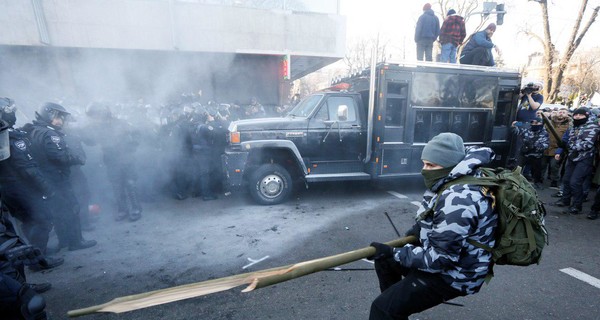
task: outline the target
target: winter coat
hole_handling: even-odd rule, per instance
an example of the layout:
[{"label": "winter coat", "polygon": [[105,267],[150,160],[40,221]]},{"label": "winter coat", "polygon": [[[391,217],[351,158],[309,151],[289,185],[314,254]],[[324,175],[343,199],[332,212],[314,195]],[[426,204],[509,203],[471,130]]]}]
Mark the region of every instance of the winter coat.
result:
[{"label": "winter coat", "polygon": [[431,9],[428,9],[420,16],[417,22],[414,38],[415,42],[426,41],[434,42],[438,38],[440,29],[439,19],[438,18]]},{"label": "winter coat", "polygon": [[[494,156],[493,150],[487,148],[470,148],[466,156],[451,172],[447,177],[436,182],[431,190],[427,190],[424,194],[421,205],[417,212],[417,221],[421,228],[420,235],[421,246],[409,245],[394,250],[394,259],[404,267],[440,274],[449,285],[465,294],[472,294],[479,291],[490,268],[491,254],[485,250],[474,246],[466,240],[470,239],[493,248],[495,241],[494,235],[497,224],[497,216],[494,212],[491,197],[484,192],[481,186],[462,184],[456,184],[447,188],[439,196],[437,193],[445,183],[466,175],[480,176],[479,167],[490,163]],[[433,214],[425,215],[424,219],[419,219],[423,213],[433,208]]]},{"label": "winter coat", "polygon": [[541,158],[549,146],[549,137],[548,133],[544,127],[537,131],[530,130],[532,128],[519,127],[515,127],[515,129],[522,140],[521,150],[521,154],[526,157]]},{"label": "winter coat", "polygon": [[569,153],[569,159],[576,162],[589,158],[594,157],[596,150],[596,143],[600,127],[596,121],[595,117],[589,116],[587,122],[578,127],[573,126],[568,131],[568,138],[567,142]]},{"label": "winter coat", "polygon": [[[570,123],[569,118],[568,118],[561,122],[555,121],[553,118],[552,124],[556,132],[561,138],[564,134],[569,128],[571,124]],[[544,153],[545,156],[550,156],[554,157],[555,154],[558,147],[558,142],[556,138],[552,135],[550,133],[549,138],[549,146]]]},{"label": "winter coat", "polygon": [[455,14],[447,17],[443,23],[440,31],[439,40],[441,44],[451,43],[455,46],[461,45],[466,36],[466,30],[465,25],[464,18],[460,16]]}]

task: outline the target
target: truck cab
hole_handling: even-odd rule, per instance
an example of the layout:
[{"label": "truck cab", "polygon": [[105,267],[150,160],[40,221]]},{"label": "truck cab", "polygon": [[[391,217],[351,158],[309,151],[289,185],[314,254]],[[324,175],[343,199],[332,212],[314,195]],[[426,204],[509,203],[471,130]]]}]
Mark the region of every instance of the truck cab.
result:
[{"label": "truck cab", "polygon": [[466,146],[489,146],[497,153],[494,165],[505,165],[511,144],[510,124],[515,117],[520,79],[519,72],[486,67],[434,64],[381,63],[372,70],[336,81],[330,88],[308,95],[284,117],[244,120],[232,122],[229,127],[229,144],[222,158],[227,184],[232,187],[246,188],[255,201],[261,204],[275,204],[283,202],[291,192],[295,181],[302,181],[309,185],[314,182],[354,180],[374,181],[388,179],[399,179],[420,174],[421,168],[420,153],[429,139],[442,132],[454,132],[462,137]]}]

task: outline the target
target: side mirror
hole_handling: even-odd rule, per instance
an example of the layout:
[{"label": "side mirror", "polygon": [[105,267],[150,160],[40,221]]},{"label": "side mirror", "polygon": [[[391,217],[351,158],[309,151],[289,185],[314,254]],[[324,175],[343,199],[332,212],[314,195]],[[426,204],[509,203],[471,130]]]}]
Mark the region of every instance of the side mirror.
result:
[{"label": "side mirror", "polygon": [[337,115],[338,121],[347,121],[348,117],[348,106],[346,105],[340,105],[338,106]]}]

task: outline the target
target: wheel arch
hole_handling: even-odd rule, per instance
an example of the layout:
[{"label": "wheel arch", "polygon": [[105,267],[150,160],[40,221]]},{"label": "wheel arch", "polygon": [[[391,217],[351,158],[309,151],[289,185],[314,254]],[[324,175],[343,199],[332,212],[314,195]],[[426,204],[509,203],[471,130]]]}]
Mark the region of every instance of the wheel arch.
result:
[{"label": "wheel arch", "polygon": [[294,143],[288,140],[261,140],[259,141],[250,141],[242,143],[242,149],[248,151],[249,153],[245,171],[247,175],[251,174],[253,166],[254,168],[266,163],[275,163],[284,167],[294,176],[303,178],[309,173],[303,161],[299,151]]}]

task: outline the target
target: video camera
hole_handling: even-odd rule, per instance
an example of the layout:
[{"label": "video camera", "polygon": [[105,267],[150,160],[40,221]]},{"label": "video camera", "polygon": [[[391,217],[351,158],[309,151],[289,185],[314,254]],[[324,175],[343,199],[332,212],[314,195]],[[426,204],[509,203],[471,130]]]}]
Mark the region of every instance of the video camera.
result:
[{"label": "video camera", "polygon": [[525,95],[530,94],[539,90],[539,88],[536,84],[532,83],[528,83],[524,88],[522,88],[520,92]]}]

